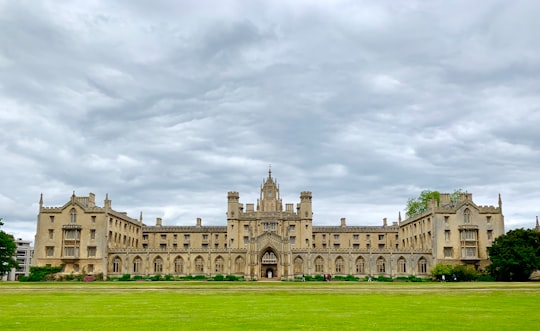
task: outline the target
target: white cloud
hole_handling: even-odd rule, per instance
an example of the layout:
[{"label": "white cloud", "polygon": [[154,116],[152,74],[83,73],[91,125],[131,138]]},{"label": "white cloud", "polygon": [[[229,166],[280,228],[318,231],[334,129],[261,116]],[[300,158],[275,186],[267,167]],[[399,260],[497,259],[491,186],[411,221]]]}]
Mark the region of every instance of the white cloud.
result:
[{"label": "white cloud", "polygon": [[409,198],[424,189],[451,190],[462,187],[492,205],[501,191],[508,228],[534,220],[537,210],[540,151],[537,129],[540,124],[538,37],[537,2],[490,1],[481,3],[439,1],[398,3],[392,1],[274,2],[199,2],[189,3],[132,1],[126,4],[96,1],[73,4],[44,1],[33,2],[19,1],[1,3],[0,36],[0,150],[3,154],[0,205],[8,232],[33,233],[39,193],[44,193],[48,205],[62,205],[74,190],[80,195],[94,192],[103,199],[108,192],[116,209],[128,211],[135,218],[142,210],[146,220],[164,217],[164,224],[191,224],[198,216],[214,224],[225,224],[226,191],[238,190],[244,203],[256,202],[260,182],[271,163],[285,202],[297,203],[299,191],[313,191],[316,224],[335,223],[344,216],[350,224],[380,224],[382,217],[394,218]]}]

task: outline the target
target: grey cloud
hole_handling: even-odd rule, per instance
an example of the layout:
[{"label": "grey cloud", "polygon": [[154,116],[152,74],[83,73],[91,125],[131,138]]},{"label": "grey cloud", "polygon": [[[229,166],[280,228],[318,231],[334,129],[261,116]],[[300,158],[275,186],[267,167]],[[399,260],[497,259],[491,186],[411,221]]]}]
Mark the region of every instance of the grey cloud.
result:
[{"label": "grey cloud", "polygon": [[165,217],[166,224],[190,224],[198,216],[214,224],[223,224],[227,191],[238,190],[244,203],[255,202],[262,179],[271,163],[286,202],[297,203],[299,191],[313,191],[316,224],[337,224],[340,217],[347,217],[349,224],[379,224],[384,216],[394,220],[409,198],[424,189],[452,190],[458,188],[471,191],[487,204],[495,204],[498,192],[502,192],[509,228],[534,218],[539,156],[538,44],[535,2],[491,1],[476,5],[469,2],[350,2],[326,3],[252,2],[248,4],[233,1],[184,3],[162,2],[153,5],[146,2],[64,4],[20,1],[3,4],[0,22],[0,150],[4,156],[0,171],[8,175],[0,179],[0,207],[9,232],[31,234],[40,192],[44,193],[48,205],[62,205],[74,190],[81,196],[95,191],[101,201],[108,192],[115,207],[137,218],[140,210],[149,224],[156,217]]}]

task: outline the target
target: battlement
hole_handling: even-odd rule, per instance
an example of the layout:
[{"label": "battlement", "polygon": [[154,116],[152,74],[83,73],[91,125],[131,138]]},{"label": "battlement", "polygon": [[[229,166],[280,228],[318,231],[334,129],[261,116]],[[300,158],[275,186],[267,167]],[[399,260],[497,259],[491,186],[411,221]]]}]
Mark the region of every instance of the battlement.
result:
[{"label": "battlement", "polygon": [[239,200],[239,193],[234,191],[230,191],[229,193],[228,191],[228,201],[233,202],[238,202]]}]

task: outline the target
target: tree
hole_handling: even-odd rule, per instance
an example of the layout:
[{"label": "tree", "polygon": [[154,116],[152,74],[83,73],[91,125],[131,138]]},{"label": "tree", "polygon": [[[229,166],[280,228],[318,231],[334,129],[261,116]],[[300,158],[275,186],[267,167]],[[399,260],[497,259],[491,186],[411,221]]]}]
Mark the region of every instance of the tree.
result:
[{"label": "tree", "polygon": [[[3,231],[0,231],[0,276],[6,274],[13,268],[18,268],[18,262],[15,260],[16,246],[13,236],[8,234]],[[3,225],[2,218],[0,218],[0,227]]]},{"label": "tree", "polygon": [[496,238],[489,250],[490,259],[492,263],[487,269],[496,280],[507,281],[527,281],[532,273],[540,268],[540,233],[533,230],[517,229],[508,232]]},{"label": "tree", "polygon": [[[429,201],[434,200],[439,207],[440,201],[440,192],[428,190],[423,190],[417,198],[408,198],[407,205],[405,211],[407,218],[409,218],[415,215],[423,213],[428,210]],[[450,195],[450,200],[452,204],[456,204],[460,197],[464,192],[460,189],[456,189]]]},{"label": "tree", "polygon": [[418,198],[408,198],[407,206],[405,210],[407,218],[409,218],[417,214],[424,213],[428,208],[428,202],[433,199],[437,202],[437,206],[440,202],[440,193],[437,191],[423,190]]},{"label": "tree", "polygon": [[432,276],[436,279],[441,280],[444,275],[446,280],[450,280],[451,278],[450,277],[453,273],[453,269],[452,265],[442,264],[437,264],[431,271]]}]

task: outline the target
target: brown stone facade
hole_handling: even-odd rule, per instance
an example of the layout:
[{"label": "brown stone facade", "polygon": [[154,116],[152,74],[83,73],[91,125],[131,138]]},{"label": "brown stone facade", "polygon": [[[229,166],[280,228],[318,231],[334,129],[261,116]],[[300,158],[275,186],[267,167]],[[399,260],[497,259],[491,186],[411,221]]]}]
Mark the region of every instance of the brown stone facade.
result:
[{"label": "brown stone facade", "polygon": [[382,226],[348,226],[344,217],[337,226],[313,226],[312,192],[301,192],[299,204],[282,203],[279,187],[270,171],[260,188],[260,196],[256,203],[241,204],[238,192],[229,192],[226,226],[203,226],[201,218],[192,226],[165,226],[159,217],[153,226],[144,225],[141,217],[135,219],[112,209],[112,202],[106,197],[103,207],[96,206],[94,193],[84,198],[73,194],[68,202],[60,207],[44,207],[41,197],[35,242],[34,265],[63,265],[65,274],[101,274],[105,276],[136,275],[235,275],[254,280],[267,279],[292,279],[298,276],[319,274],[392,277],[413,275],[427,278],[432,267],[438,263],[465,264],[482,269],[488,262],[487,249],[496,237],[504,233],[504,221],[500,196],[497,206],[479,206],[474,203],[470,193],[461,194],[458,200],[452,202],[449,194],[441,194],[440,204],[433,202],[425,213],[402,221],[400,217],[389,225],[385,218]]}]

